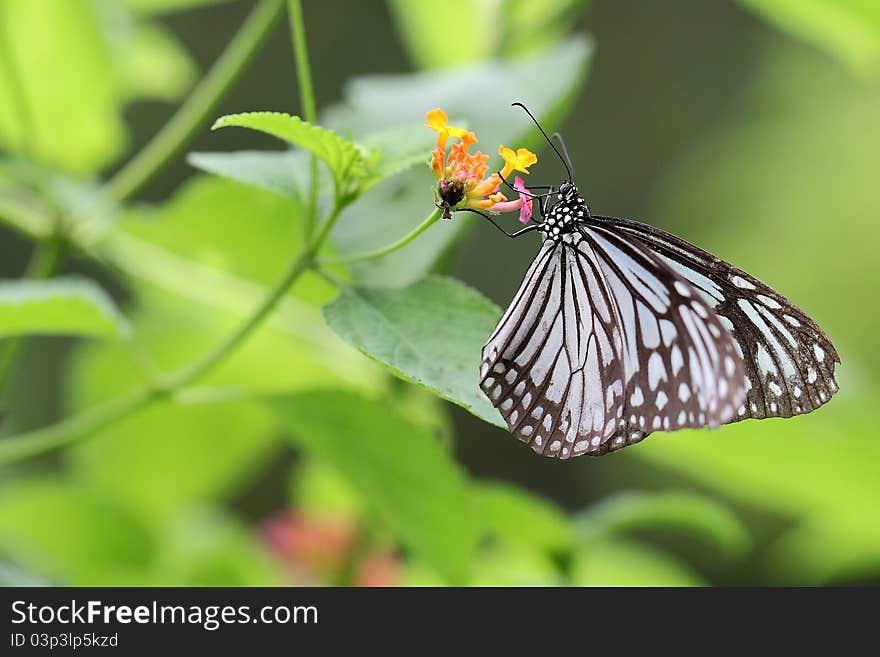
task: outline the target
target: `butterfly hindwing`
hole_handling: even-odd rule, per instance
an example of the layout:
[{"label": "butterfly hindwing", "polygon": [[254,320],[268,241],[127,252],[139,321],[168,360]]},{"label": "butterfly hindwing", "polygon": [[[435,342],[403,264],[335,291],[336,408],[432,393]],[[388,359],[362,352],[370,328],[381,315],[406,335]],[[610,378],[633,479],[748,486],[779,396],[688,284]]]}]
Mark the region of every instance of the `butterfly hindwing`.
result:
[{"label": "butterfly hindwing", "polygon": [[703,298],[719,316],[726,330],[732,334],[745,365],[747,397],[731,421],[750,418],[787,417],[810,412],[827,402],[836,392],[835,365],[840,362],[837,352],[824,332],[814,321],[782,295],[751,275],[681,239],[659,229],[630,220],[606,217],[592,217],[593,222],[632,241],[637,241],[653,252],[697,289]]}]

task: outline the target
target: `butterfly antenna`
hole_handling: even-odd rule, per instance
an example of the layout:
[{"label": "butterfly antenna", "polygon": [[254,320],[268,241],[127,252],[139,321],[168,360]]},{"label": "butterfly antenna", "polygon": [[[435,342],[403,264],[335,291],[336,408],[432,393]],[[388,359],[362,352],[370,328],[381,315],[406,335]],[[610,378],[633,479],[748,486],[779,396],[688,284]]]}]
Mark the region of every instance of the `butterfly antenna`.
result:
[{"label": "butterfly antenna", "polygon": [[573,177],[571,168],[567,160],[553,142],[527,107],[522,102],[514,102],[511,106],[517,106],[524,110],[534,123],[549,144],[556,153],[566,169],[569,183],[573,183]]},{"label": "butterfly antenna", "polygon": [[562,151],[564,157],[567,164],[567,170],[573,175],[573,165],[562,137],[559,132],[555,132],[550,136],[557,141]]}]

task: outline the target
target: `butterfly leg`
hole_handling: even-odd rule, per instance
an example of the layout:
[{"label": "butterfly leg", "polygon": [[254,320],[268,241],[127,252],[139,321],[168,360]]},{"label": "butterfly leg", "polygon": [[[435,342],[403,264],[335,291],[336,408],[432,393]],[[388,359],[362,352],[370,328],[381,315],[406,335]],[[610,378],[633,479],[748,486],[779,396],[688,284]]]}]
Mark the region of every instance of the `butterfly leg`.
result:
[{"label": "butterfly leg", "polygon": [[500,231],[510,238],[515,238],[539,228],[539,224],[530,225],[513,233],[507,231],[490,216],[477,210],[469,208],[463,208],[459,211],[465,211],[480,215],[486,219]]}]

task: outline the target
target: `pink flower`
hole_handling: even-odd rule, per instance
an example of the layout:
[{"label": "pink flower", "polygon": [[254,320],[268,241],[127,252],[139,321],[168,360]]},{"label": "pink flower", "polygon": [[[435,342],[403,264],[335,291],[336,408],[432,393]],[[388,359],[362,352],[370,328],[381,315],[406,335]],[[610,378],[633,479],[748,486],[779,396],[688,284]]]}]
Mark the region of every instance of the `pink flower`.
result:
[{"label": "pink flower", "polygon": [[519,210],[519,221],[524,224],[528,223],[532,215],[532,199],[521,177],[516,176],[514,182],[513,188],[519,193],[519,199],[497,203],[487,209],[491,211],[501,213]]}]

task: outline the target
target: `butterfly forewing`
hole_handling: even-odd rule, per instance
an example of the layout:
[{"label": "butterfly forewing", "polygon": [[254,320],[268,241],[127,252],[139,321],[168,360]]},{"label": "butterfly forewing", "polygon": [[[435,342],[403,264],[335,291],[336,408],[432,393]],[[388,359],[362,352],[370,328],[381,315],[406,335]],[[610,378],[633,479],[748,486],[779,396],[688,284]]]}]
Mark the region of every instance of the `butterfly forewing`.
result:
[{"label": "butterfly forewing", "polygon": [[828,401],[838,388],[835,378],[835,365],[840,362],[837,352],[826,335],[816,323],[786,298],[753,276],[662,230],[630,220],[605,217],[592,217],[593,222],[649,249],[694,286],[718,315],[724,327],[735,339],[738,353],[745,363],[747,397],[731,421],[748,418],[787,417],[812,411]]}]

